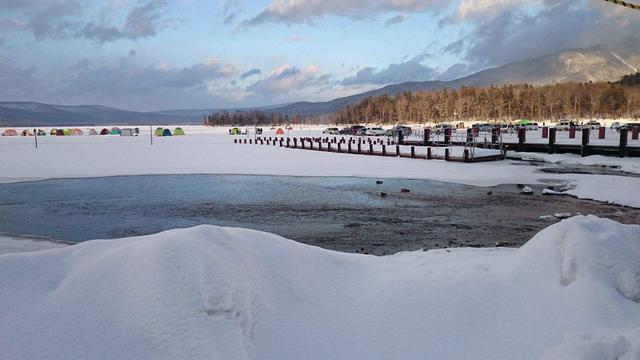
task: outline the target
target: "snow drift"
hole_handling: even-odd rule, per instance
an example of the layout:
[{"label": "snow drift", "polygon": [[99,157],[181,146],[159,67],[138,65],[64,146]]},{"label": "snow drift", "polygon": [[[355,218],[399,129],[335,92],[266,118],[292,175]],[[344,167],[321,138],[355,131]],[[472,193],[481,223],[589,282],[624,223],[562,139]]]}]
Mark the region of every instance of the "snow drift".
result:
[{"label": "snow drift", "polygon": [[570,218],[543,230],[521,249],[462,249],[404,253],[383,257],[339,253],[305,245],[270,234],[249,230],[204,226],[127,239],[88,242],[65,248],[0,256],[0,352],[2,359],[287,359],[472,359],[639,359],[640,353],[640,228],[590,216]]}]

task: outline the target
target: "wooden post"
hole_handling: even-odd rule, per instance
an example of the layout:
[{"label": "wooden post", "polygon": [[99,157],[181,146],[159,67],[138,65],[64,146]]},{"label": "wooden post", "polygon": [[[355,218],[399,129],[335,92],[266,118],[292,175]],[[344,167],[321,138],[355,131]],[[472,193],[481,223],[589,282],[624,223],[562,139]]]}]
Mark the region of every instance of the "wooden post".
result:
[{"label": "wooden post", "polygon": [[526,141],[526,129],[523,127],[522,127],[518,129],[518,141],[519,151],[522,152],[524,151],[524,145]]},{"label": "wooden post", "polygon": [[450,128],[445,128],[444,135],[444,143],[448,145],[450,142],[452,129]]},{"label": "wooden post", "polygon": [[550,129],[549,140],[549,145],[548,152],[549,154],[553,154],[555,153],[555,149],[556,135],[557,130],[556,128],[552,128]]},{"label": "wooden post", "polygon": [[498,134],[499,128],[500,127],[492,127],[492,135],[491,140],[493,144],[497,143],[499,138]]},{"label": "wooden post", "polygon": [[570,126],[569,131],[569,137],[570,139],[574,139],[575,137],[576,131],[576,127],[574,126]]},{"label": "wooden post", "polygon": [[589,128],[586,128],[582,129],[582,143],[581,156],[583,157],[588,156],[588,146],[589,142],[590,130]]},{"label": "wooden post", "polygon": [[619,151],[619,156],[621,157],[625,157],[627,152],[627,148],[626,150],[627,145],[628,129],[620,129]]},{"label": "wooden post", "polygon": [[639,128],[638,126],[634,126],[632,129],[632,140],[638,140],[639,136]]},{"label": "wooden post", "polygon": [[605,139],[606,128],[604,127],[600,127],[598,133],[598,138],[601,139]]},{"label": "wooden post", "polygon": [[545,126],[545,127],[542,128],[542,137],[543,139],[548,138],[548,134],[549,128]]}]

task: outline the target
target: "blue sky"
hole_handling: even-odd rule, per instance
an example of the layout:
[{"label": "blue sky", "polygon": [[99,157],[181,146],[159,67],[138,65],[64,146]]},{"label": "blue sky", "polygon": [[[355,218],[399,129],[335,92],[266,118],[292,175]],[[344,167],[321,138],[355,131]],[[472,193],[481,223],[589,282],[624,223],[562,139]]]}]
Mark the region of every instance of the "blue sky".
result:
[{"label": "blue sky", "polygon": [[484,68],[567,49],[590,46],[621,40],[638,31],[638,15],[600,1],[574,0],[370,0],[266,0],[262,1],[162,0],[118,0],[96,1],[62,0],[0,0],[0,101],[39,101],[60,104],[98,104],[134,110],[153,110],[177,108],[225,108],[278,104],[302,100],[319,101],[352,94],[398,82],[455,78]]}]

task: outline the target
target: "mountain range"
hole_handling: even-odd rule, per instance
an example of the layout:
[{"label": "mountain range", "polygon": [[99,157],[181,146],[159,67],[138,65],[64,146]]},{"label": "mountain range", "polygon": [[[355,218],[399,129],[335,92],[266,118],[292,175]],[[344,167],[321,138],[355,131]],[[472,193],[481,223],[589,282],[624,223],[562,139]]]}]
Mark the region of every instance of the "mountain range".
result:
[{"label": "mountain range", "polygon": [[[637,72],[640,67],[640,41],[630,40],[611,45],[564,51],[535,58],[509,63],[493,68],[486,69],[458,79],[446,81],[440,80],[402,83],[390,85],[371,91],[323,102],[298,102],[282,105],[259,107],[253,109],[292,115],[312,116],[338,111],[348,105],[356,103],[369,96],[392,95],[406,91],[457,89],[463,86],[481,86],[528,83],[534,85],[550,84],[567,82],[616,81],[624,75]],[[192,109],[140,112],[123,110],[97,105],[70,106],[45,104],[33,102],[0,102],[0,126],[32,126],[52,124],[77,125],[122,124],[202,124],[203,116],[223,109]],[[231,111],[252,109],[228,109]]]}]

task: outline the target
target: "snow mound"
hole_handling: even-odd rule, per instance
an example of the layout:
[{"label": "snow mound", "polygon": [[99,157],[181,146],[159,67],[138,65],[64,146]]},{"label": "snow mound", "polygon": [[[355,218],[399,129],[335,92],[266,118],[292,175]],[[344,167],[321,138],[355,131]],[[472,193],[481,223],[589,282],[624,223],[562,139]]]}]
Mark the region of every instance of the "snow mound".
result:
[{"label": "snow mound", "polygon": [[484,358],[499,359],[637,359],[640,353],[640,225],[625,225],[591,216],[577,216],[546,228],[520,249],[464,249],[409,252],[383,257],[338,253],[297,243],[268,233],[240,229],[203,226],[126,239],[86,242],[72,247],[0,256],[0,351],[3,359],[176,359],[275,359],[292,358],[315,359],[410,359],[423,358],[456,359]]}]

